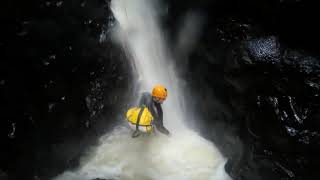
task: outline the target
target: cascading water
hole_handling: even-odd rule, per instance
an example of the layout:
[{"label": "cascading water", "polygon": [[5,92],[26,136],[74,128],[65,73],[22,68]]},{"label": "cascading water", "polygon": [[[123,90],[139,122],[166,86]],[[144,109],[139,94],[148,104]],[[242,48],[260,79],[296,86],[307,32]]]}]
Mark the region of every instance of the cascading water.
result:
[{"label": "cascading water", "polygon": [[89,180],[97,178],[121,180],[212,180],[225,180],[230,179],[224,170],[225,159],[211,142],[206,140],[193,131],[187,128],[183,123],[187,118],[187,111],[183,109],[183,94],[179,94],[179,82],[175,73],[171,58],[165,47],[165,43],[157,22],[157,12],[155,8],[154,0],[112,0],[111,7],[115,17],[119,23],[115,30],[115,34],[118,41],[122,43],[127,52],[130,53],[131,60],[136,68],[140,85],[142,91],[150,91],[153,85],[158,84],[162,84],[166,86],[169,92],[168,99],[163,103],[164,117],[164,125],[168,128],[172,135],[168,137],[160,133],[148,136],[141,136],[137,138],[131,138],[132,130],[125,126],[116,128],[111,132],[100,138],[100,145],[85,157],[82,160],[80,167],[75,171],[67,171],[55,178],[57,180]]}]

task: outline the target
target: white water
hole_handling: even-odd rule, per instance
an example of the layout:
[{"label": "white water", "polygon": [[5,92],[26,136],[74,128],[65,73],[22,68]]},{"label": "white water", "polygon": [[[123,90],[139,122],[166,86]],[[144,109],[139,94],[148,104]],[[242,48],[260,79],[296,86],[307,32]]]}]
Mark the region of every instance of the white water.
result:
[{"label": "white water", "polygon": [[169,92],[168,99],[163,103],[164,115],[164,125],[168,128],[172,135],[168,137],[159,133],[150,136],[144,135],[137,138],[131,138],[132,130],[125,126],[116,128],[111,132],[100,138],[100,145],[87,154],[82,160],[81,165],[76,171],[67,171],[55,178],[57,180],[90,180],[96,178],[124,180],[226,180],[230,179],[224,170],[225,159],[211,142],[206,140],[193,131],[184,126],[183,122],[187,120],[187,108],[184,108],[183,95],[179,89],[179,82],[175,74],[174,67],[171,63],[171,58],[166,49],[165,42],[157,23],[158,15],[154,4],[151,4],[156,0],[113,0],[111,6],[113,12],[120,25],[116,30],[117,40],[123,44],[125,48],[132,58],[130,59],[136,68],[139,77],[139,81],[142,91],[150,91],[153,85],[160,83],[166,86]]}]

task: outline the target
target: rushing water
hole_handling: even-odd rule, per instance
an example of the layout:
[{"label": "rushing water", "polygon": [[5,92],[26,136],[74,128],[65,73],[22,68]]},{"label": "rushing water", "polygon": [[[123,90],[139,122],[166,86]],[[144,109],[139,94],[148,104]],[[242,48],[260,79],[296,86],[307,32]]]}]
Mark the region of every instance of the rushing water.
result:
[{"label": "rushing water", "polygon": [[225,180],[230,179],[224,170],[225,159],[212,143],[201,137],[194,131],[185,126],[184,122],[188,120],[188,108],[185,104],[183,93],[179,88],[179,80],[175,73],[175,69],[170,54],[166,48],[166,43],[158,23],[159,9],[159,4],[153,0],[112,0],[111,7],[115,17],[119,23],[114,32],[117,40],[122,44],[139,77],[137,77],[141,91],[150,91],[153,85],[158,84],[162,84],[166,86],[169,92],[168,99],[163,103],[164,115],[164,124],[172,134],[168,137],[160,133],[149,135],[144,135],[137,138],[131,138],[132,130],[125,126],[115,128],[113,131],[100,138],[100,144],[91,151],[87,156],[82,159],[80,167],[74,171],[67,171],[55,178],[57,180],[62,180],[66,179],[71,180],[88,180],[97,178],[108,179],[131,180],[211,180]]}]

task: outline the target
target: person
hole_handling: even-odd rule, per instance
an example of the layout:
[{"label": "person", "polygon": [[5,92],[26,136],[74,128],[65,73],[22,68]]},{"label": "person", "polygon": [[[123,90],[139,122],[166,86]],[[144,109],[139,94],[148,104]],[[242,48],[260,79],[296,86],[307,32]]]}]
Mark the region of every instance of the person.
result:
[{"label": "person", "polygon": [[[168,95],[167,89],[163,86],[161,85],[157,85],[153,87],[152,93],[147,92],[143,92],[140,98],[138,105],[138,107],[147,107],[154,119],[153,120],[153,124],[156,128],[159,131],[164,134],[169,135],[170,135],[170,132],[164,127],[163,122],[163,115],[162,104],[166,99]],[[139,126],[139,120],[136,125],[136,129],[133,133],[132,136],[134,138],[140,135]]]}]

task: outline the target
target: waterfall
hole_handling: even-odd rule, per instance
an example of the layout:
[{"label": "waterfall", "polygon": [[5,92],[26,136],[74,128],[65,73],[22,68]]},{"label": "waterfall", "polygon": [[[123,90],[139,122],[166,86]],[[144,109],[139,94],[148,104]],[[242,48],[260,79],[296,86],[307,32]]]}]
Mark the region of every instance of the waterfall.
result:
[{"label": "waterfall", "polygon": [[135,138],[131,138],[132,130],[125,126],[121,126],[116,128],[112,131],[100,138],[100,144],[85,157],[82,159],[80,167],[76,170],[72,171],[67,171],[55,178],[57,180],[62,180],[66,179],[71,180],[89,180],[97,178],[120,180],[226,180],[230,179],[224,170],[225,159],[211,141],[206,140],[191,129],[184,125],[184,122],[188,120],[188,107],[185,103],[185,98],[183,93],[179,87],[179,80],[175,72],[175,67],[171,56],[167,48],[165,39],[158,23],[160,12],[158,7],[160,2],[153,0],[112,0],[111,7],[118,24],[114,31],[116,40],[122,44],[126,52],[129,54],[128,59],[134,65],[136,72],[139,86],[141,91],[150,91],[155,84],[163,84],[168,90],[168,99],[163,103],[164,121],[164,126],[168,128],[171,133],[170,137],[157,132],[156,135],[146,135]]}]

